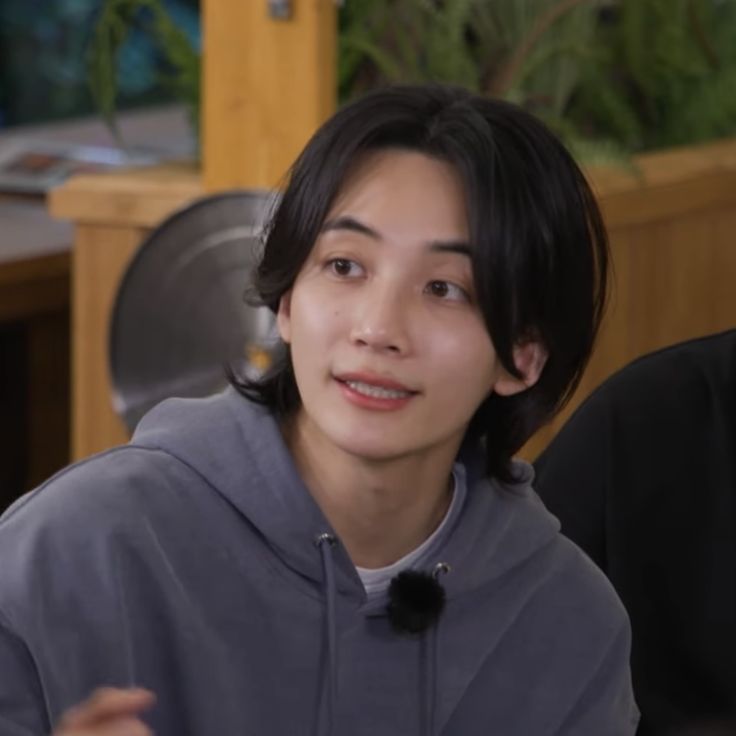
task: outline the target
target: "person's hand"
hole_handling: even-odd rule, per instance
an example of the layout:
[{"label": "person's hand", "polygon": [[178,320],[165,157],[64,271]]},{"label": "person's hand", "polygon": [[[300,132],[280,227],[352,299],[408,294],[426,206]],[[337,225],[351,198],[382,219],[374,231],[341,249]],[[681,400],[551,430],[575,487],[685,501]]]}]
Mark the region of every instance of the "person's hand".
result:
[{"label": "person's hand", "polygon": [[153,704],[155,697],[150,691],[138,688],[125,689],[117,688],[101,688],[94,691],[88,699],[66,711],[51,736],[153,736],[153,732],[139,719],[139,714]]}]

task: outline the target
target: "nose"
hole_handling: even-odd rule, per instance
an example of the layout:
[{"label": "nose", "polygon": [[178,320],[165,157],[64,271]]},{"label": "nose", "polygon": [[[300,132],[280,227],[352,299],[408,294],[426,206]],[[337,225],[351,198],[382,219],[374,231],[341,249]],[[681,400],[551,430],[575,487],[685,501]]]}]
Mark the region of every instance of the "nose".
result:
[{"label": "nose", "polygon": [[352,343],[357,346],[391,354],[402,355],[409,351],[409,338],[407,326],[408,318],[408,305],[400,290],[390,285],[375,285],[374,287],[364,289],[355,306],[350,337]]}]

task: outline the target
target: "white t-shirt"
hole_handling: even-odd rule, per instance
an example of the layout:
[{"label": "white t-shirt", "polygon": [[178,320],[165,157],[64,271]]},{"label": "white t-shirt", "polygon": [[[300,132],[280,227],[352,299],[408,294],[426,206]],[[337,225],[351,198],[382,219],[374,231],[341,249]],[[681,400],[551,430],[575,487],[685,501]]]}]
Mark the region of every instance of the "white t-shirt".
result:
[{"label": "white t-shirt", "polygon": [[451,521],[455,520],[463,506],[466,494],[465,469],[460,465],[455,465],[452,472],[453,482],[453,492],[450,505],[442,521],[431,535],[415,549],[389,566],[373,569],[357,567],[357,571],[369,598],[382,594],[387,590],[392,579],[400,572],[407,569],[421,569],[424,562],[444,539],[451,526]]}]

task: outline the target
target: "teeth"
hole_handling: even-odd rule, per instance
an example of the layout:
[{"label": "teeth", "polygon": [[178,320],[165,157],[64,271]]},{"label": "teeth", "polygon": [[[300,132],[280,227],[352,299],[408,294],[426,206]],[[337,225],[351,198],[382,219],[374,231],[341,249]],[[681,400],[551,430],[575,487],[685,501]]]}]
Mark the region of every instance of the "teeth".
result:
[{"label": "teeth", "polygon": [[411,395],[410,392],[390,389],[375,386],[361,382],[355,381],[345,381],[350,388],[359,393],[367,396],[382,399],[396,399],[405,398]]}]

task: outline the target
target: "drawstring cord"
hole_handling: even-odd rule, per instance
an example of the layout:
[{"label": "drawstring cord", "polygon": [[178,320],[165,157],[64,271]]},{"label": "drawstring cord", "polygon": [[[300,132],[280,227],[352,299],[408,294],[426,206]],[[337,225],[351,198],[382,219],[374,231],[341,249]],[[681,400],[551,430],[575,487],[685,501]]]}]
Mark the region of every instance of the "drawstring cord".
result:
[{"label": "drawstring cord", "polygon": [[327,611],[326,629],[327,633],[328,661],[327,673],[328,709],[325,736],[331,736],[333,728],[337,697],[337,675],[338,665],[336,627],[336,594],[334,576],[334,562],[332,554],[332,550],[336,543],[335,537],[328,533],[321,533],[315,540],[315,544],[320,549],[324,575]]},{"label": "drawstring cord", "polygon": [[[327,632],[328,664],[326,676],[328,697],[327,721],[323,736],[332,736],[337,698],[337,682],[338,662],[336,624],[336,590],[334,576],[334,561],[332,551],[336,543],[335,537],[328,533],[321,533],[315,540],[315,544],[320,550],[323,568],[327,613],[326,628]],[[421,723],[421,735],[426,736],[435,736],[436,701],[438,660],[437,649],[439,625],[439,619],[430,630],[425,632],[421,642],[421,656],[424,673],[423,694],[420,713]],[[436,580],[442,575],[449,573],[451,569],[447,563],[439,562],[431,573]],[[321,735],[318,729],[317,734]]]},{"label": "drawstring cord", "polygon": [[[429,631],[425,632],[421,643],[424,674],[423,706],[422,713],[422,724],[421,733],[425,736],[435,736],[436,700],[437,693],[438,647],[438,637],[440,618],[434,624]],[[436,580],[441,576],[450,572],[451,568],[447,563],[439,562],[431,573]]]}]

